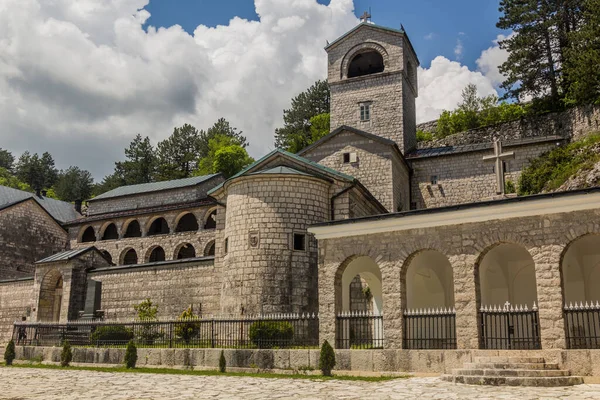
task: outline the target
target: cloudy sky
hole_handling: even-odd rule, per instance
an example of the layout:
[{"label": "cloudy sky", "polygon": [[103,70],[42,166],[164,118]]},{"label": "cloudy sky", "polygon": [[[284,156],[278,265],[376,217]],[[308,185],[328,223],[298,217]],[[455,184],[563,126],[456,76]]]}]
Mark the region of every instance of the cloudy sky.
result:
[{"label": "cloudy sky", "polygon": [[481,95],[495,93],[502,78],[497,68],[507,55],[498,48],[497,40],[510,33],[497,30],[494,25],[498,17],[496,0],[424,0],[411,3],[395,0],[228,0],[219,2],[196,0],[0,0],[0,148],[9,149],[17,156],[27,149],[33,152],[51,151],[60,169],[75,165],[91,171],[97,180],[110,172],[135,134],[147,135],[155,143],[169,135],[174,127],[188,122],[199,128],[207,128],[220,117],[225,117],[249,137],[251,156],[259,157],[273,148],[273,130],[282,123],[282,109],[289,107],[290,99],[326,74],[326,56],[322,47],[359,23],[356,15],[371,7],[374,23],[397,28],[402,22],[422,62],[419,72],[420,95],[417,101],[417,117],[420,122],[435,119],[442,110],[455,108],[465,84],[475,83]]}]

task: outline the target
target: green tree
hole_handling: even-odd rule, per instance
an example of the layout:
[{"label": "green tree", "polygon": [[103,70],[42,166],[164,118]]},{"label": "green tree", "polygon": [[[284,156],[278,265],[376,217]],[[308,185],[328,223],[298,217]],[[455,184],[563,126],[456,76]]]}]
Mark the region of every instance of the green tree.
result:
[{"label": "green tree", "polygon": [[564,66],[565,72],[569,80],[569,87],[567,95],[567,104],[581,104],[600,103],[600,0],[588,0],[584,2],[582,24],[580,29],[569,33],[569,37],[571,46],[567,51],[567,55]]},{"label": "green tree", "polygon": [[53,188],[55,193],[60,200],[71,202],[88,199],[92,195],[93,181],[92,174],[88,171],[79,169],[78,167],[72,166],[65,171],[61,171],[58,176],[58,179]]},{"label": "green tree", "polygon": [[5,362],[7,366],[13,365],[12,364],[16,356],[15,351],[15,344],[13,340],[11,339],[7,345],[5,350],[4,357]]},{"label": "green tree", "polygon": [[[330,113],[323,113],[315,116],[310,119],[311,144],[313,143],[330,133]],[[299,148],[296,152],[300,150]]]},{"label": "green tree", "polygon": [[125,162],[115,162],[115,173],[121,176],[126,185],[146,183],[154,181],[157,161],[154,149],[150,142],[149,136],[144,138],[138,133],[128,147],[124,150],[126,158]]},{"label": "green tree", "polygon": [[292,99],[291,104],[291,108],[283,111],[284,126],[275,130],[275,146],[292,152],[296,152],[312,143],[311,118],[326,113],[330,113],[330,93],[328,85],[325,80],[318,81],[309,88]]},{"label": "green tree", "polygon": [[225,177],[230,177],[234,175],[250,164],[255,161],[248,154],[245,148],[238,144],[235,139],[229,136],[217,135],[209,141],[209,153],[199,161],[199,167],[194,175],[205,175],[219,172],[223,173]]},{"label": "green tree", "polygon": [[221,350],[220,356],[219,359],[219,370],[221,373],[225,373],[226,371],[226,360],[224,354],[224,350]]},{"label": "green tree", "polygon": [[324,376],[331,376],[331,373],[336,364],[335,353],[331,345],[326,340],[323,344],[320,351],[319,368]]},{"label": "green tree", "polygon": [[73,358],[72,351],[70,344],[66,339],[63,344],[63,348],[61,354],[61,366],[64,367],[68,367]]},{"label": "green tree", "polygon": [[0,167],[0,185],[9,187],[20,190],[27,191],[31,192],[32,190],[30,186],[26,183],[22,181],[17,177],[11,174],[10,171]]},{"label": "green tree", "polygon": [[183,340],[185,344],[189,344],[191,340],[199,334],[200,330],[200,324],[198,321],[198,317],[193,311],[192,307],[190,306],[183,312],[179,318],[180,323],[179,321],[176,325],[174,331],[175,335]]},{"label": "green tree", "polygon": [[58,174],[53,158],[48,152],[43,153],[41,157],[36,153],[32,155],[27,151],[22,154],[17,163],[16,168],[16,174],[19,179],[27,184],[34,189],[46,189],[51,187],[56,181]]},{"label": "green tree", "polygon": [[137,352],[137,348],[134,343],[133,340],[130,340],[127,345],[125,355],[124,357],[125,365],[127,369],[132,369],[136,367],[137,359],[138,359]]},{"label": "green tree", "polygon": [[158,313],[158,306],[153,303],[149,297],[139,304],[134,306],[134,308],[138,315],[138,319],[141,321],[156,321]]},{"label": "green tree", "polygon": [[462,90],[462,101],[457,108],[463,113],[463,130],[476,128],[480,126],[478,115],[481,109],[481,100],[478,96],[476,84],[469,84]]},{"label": "green tree", "polygon": [[213,126],[206,131],[200,131],[199,133],[200,139],[198,157],[203,158],[209,154],[210,150],[209,141],[218,136],[223,136],[231,138],[233,141],[243,148],[247,148],[248,144],[246,137],[242,135],[243,132],[237,130],[237,128],[231,126],[229,122],[224,118],[220,118]]},{"label": "green tree", "polygon": [[15,159],[11,152],[7,150],[0,148],[0,168],[6,169],[7,171],[12,172],[12,171],[14,164]]},{"label": "green tree", "polygon": [[198,158],[201,148],[201,142],[200,133],[194,126],[185,123],[183,126],[174,128],[173,133],[166,139],[158,143],[157,148],[158,156],[157,167],[158,173],[157,180],[166,180],[186,178],[191,176],[193,171],[197,170]]}]

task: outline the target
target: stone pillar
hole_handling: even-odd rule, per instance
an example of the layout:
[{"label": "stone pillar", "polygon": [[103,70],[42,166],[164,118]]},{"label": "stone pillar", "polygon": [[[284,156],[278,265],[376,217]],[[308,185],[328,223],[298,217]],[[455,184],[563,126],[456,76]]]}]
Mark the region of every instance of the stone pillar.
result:
[{"label": "stone pillar", "polygon": [[456,313],[456,327],[457,349],[479,349],[479,344],[478,317],[476,287],[477,283],[474,271],[474,266],[477,258],[473,255],[457,255],[448,257],[453,269],[454,285],[454,293]]},{"label": "stone pillar", "polygon": [[341,291],[341,287],[336,287],[336,275],[339,265],[332,262],[327,262],[324,256],[327,245],[327,240],[320,240],[319,245],[318,284],[319,308],[319,338],[321,345],[326,339],[335,349],[336,311],[336,293]]},{"label": "stone pillar", "polygon": [[400,349],[402,346],[402,332],[403,320],[401,295],[400,266],[396,263],[391,261],[375,260],[381,270],[382,282],[383,304],[383,321],[384,347],[387,349]]},{"label": "stone pillar", "polygon": [[562,286],[561,278],[560,265],[561,255],[564,247],[557,245],[545,245],[530,250],[535,263],[538,305],[539,312],[541,340],[543,349],[560,349],[565,348],[566,342],[564,326]]}]

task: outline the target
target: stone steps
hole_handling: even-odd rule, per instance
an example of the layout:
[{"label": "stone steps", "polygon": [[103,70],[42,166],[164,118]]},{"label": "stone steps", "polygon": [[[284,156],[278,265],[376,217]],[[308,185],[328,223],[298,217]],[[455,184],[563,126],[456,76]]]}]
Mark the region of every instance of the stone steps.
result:
[{"label": "stone steps", "polygon": [[570,386],[583,383],[583,378],[571,376],[569,371],[559,369],[558,363],[546,363],[544,358],[534,357],[475,357],[471,363],[465,363],[463,368],[453,370],[451,375],[442,375],[441,379],[449,382],[476,385],[533,386],[545,387]]}]

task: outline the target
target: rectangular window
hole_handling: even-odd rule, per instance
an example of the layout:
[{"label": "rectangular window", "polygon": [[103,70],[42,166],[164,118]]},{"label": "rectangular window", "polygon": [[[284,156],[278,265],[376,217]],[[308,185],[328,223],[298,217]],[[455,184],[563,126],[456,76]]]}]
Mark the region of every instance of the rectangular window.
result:
[{"label": "rectangular window", "polygon": [[360,120],[363,121],[369,121],[370,119],[370,104],[361,104],[360,107]]},{"label": "rectangular window", "polygon": [[293,249],[297,251],[305,251],[306,249],[306,235],[304,234],[294,233],[293,236]]},{"label": "rectangular window", "polygon": [[224,245],[224,253],[227,254],[228,252],[228,238],[225,238]]},{"label": "rectangular window", "polygon": [[343,163],[349,163],[350,161],[350,153],[343,153]]},{"label": "rectangular window", "polygon": [[430,179],[431,183],[431,185],[437,185],[438,183],[438,176],[436,175],[432,175]]}]

